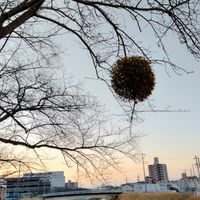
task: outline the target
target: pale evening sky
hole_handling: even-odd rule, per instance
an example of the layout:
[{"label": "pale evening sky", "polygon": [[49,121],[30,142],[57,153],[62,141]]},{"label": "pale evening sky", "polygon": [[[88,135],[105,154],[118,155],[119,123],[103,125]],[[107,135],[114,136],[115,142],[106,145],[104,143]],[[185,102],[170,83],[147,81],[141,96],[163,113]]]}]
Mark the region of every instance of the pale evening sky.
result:
[{"label": "pale evening sky", "polygon": [[[188,74],[180,71],[181,75],[178,75],[170,68],[165,69],[164,66],[154,66],[154,70],[156,77],[156,86],[154,92],[150,98],[157,109],[164,109],[169,107],[173,110],[177,110],[181,109],[189,112],[167,112],[145,113],[140,116],[144,121],[136,126],[136,130],[142,132],[145,136],[141,138],[140,145],[142,151],[145,155],[146,173],[147,174],[147,165],[153,163],[153,157],[159,157],[161,163],[166,163],[168,167],[169,178],[172,179],[180,178],[182,172],[186,171],[190,175],[195,155],[200,156],[200,148],[199,146],[200,136],[199,132],[200,128],[200,121],[199,117],[200,109],[200,92],[199,88],[200,82],[200,72],[199,63],[190,54],[185,47],[178,42],[176,35],[170,34],[165,38],[166,45],[169,55],[175,63],[189,71],[194,71],[194,73]],[[64,67],[66,70],[66,74],[74,75],[74,79],[83,82],[83,88],[95,96],[104,104],[111,114],[121,114],[122,110],[113,97],[111,93],[103,82],[96,80],[94,68],[90,59],[86,52],[80,49],[77,43],[72,43],[71,38],[65,38],[64,46],[67,50],[63,58]],[[125,163],[126,166],[123,173],[114,172],[115,176],[109,177],[107,182],[116,184],[125,182],[126,177],[128,181],[136,181],[138,174],[143,180],[142,167],[141,163]],[[163,54],[155,42],[153,36],[146,30],[143,34],[139,33],[135,33],[136,36],[142,35],[141,39],[144,45],[152,50],[152,55],[162,58]],[[75,175],[70,172],[64,166],[66,178],[74,179]],[[52,164],[51,170],[60,170],[60,165]]]}]

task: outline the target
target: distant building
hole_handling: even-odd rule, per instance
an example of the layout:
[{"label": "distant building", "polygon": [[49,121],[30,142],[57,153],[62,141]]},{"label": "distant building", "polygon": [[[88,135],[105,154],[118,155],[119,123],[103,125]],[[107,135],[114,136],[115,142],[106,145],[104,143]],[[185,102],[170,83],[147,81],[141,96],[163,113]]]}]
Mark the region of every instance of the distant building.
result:
[{"label": "distant building", "polygon": [[187,177],[187,175],[184,171],[181,175],[182,179],[186,179]]},{"label": "distant building", "polygon": [[41,194],[45,194],[50,192],[59,191],[64,191],[65,189],[65,181],[64,172],[60,171],[56,172],[36,173],[29,173],[25,174],[21,177],[15,178],[9,178],[5,179],[7,183],[6,182],[7,187],[6,192],[6,200],[15,200],[22,197],[27,196],[35,196]]},{"label": "distant building", "polygon": [[198,181],[199,180],[197,176],[193,176],[191,175],[192,176],[187,176],[187,175],[184,171],[181,175],[182,179],[181,177],[181,180],[186,180],[190,181],[188,180],[194,181]]},{"label": "distant building", "polygon": [[78,190],[76,189],[78,189],[78,182],[73,182],[70,180],[67,181],[69,182],[65,183],[65,187],[66,191]]},{"label": "distant building", "polygon": [[27,173],[22,176],[25,177],[37,177],[44,181],[48,181],[50,184],[50,191],[54,191],[65,188],[65,179],[64,172],[62,171],[55,171],[51,172],[47,172],[33,173]]},{"label": "distant building", "polygon": [[154,164],[150,165],[148,165],[149,175],[149,179],[153,180],[151,181],[155,183],[156,182],[168,182],[168,177],[167,168],[166,164],[160,164],[159,161],[158,157],[155,157],[154,160]]},{"label": "distant building", "polygon": [[135,183],[128,183],[121,185],[121,190],[124,192],[147,192],[145,191],[150,192],[165,192],[169,191],[167,185],[167,183],[162,183],[152,184],[144,182],[137,182]]}]

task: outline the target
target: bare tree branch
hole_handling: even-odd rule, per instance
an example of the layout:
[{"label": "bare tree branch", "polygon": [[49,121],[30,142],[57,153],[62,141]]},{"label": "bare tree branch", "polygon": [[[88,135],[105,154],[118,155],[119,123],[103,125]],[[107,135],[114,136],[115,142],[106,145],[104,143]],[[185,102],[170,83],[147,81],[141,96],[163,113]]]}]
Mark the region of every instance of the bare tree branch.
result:
[{"label": "bare tree branch", "polygon": [[[138,135],[131,132],[132,126],[127,129],[114,129],[106,118],[101,105],[95,98],[81,92],[78,85],[70,83],[63,86],[57,75],[58,55],[62,52],[56,46],[59,35],[77,39],[81,45],[90,56],[94,66],[97,78],[104,81],[116,98],[110,84],[110,73],[113,62],[119,58],[136,54],[143,56],[154,64],[162,64],[167,67],[171,67],[176,73],[184,72],[189,74],[192,70],[186,70],[183,66],[179,66],[172,61],[167,50],[164,38],[169,33],[175,33],[179,40],[196,59],[200,58],[200,17],[199,0],[173,0],[169,1],[157,0],[136,1],[128,0],[35,0],[19,0],[15,1],[7,0],[0,2],[0,51],[1,55],[0,62],[0,143],[15,147],[19,146],[34,151],[38,157],[39,149],[51,149],[60,151],[67,164],[73,162],[77,168],[82,167],[90,177],[96,173],[101,174],[99,167],[94,161],[94,159],[104,163],[103,167],[111,166],[116,169],[115,164],[118,164],[118,155],[124,155],[131,159],[136,159],[138,146],[137,147]],[[141,38],[137,38],[134,34],[138,32],[142,33],[147,30],[159,45],[162,52],[162,58],[152,57],[151,52],[146,45],[142,43]],[[121,102],[117,100],[132,124],[141,112],[153,111],[150,109],[138,109],[138,102]],[[0,162],[19,165],[24,160],[14,156],[10,158],[0,158]],[[90,167],[94,170],[89,172]]]}]

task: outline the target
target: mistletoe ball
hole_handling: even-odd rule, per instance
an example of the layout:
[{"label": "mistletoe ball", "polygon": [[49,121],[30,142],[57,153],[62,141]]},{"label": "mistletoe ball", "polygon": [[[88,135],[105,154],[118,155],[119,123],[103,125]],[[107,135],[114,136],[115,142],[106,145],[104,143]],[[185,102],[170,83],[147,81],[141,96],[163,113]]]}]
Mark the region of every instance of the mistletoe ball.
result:
[{"label": "mistletoe ball", "polygon": [[133,100],[137,102],[142,101],[143,101],[148,98],[149,94],[150,96],[155,86],[155,77],[150,64],[150,61],[140,56],[132,56],[128,57],[125,57],[118,60],[117,61],[112,67],[111,72],[111,84],[113,89],[118,96],[123,100],[129,100],[127,101]]}]

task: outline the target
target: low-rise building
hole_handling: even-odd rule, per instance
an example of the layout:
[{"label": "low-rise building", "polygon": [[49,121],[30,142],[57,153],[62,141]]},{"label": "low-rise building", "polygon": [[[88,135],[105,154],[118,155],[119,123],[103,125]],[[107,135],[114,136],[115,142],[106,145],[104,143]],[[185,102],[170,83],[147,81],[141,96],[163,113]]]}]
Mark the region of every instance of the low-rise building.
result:
[{"label": "low-rise building", "polygon": [[78,182],[74,182],[70,180],[67,181],[69,182],[65,183],[65,187],[66,191],[77,190],[78,188]]},{"label": "low-rise building", "polygon": [[154,184],[143,182],[138,182],[134,183],[129,183],[121,185],[121,188],[123,192],[165,192],[169,191],[169,190],[166,183],[160,183]]},{"label": "low-rise building", "polygon": [[65,189],[65,181],[64,172],[58,171],[59,172],[55,172],[35,173],[29,173],[25,174],[21,177],[13,178],[7,178],[6,181],[7,188],[6,189],[6,200],[15,200],[22,197],[27,196],[34,196],[42,194],[44,194],[56,191],[64,191]]},{"label": "low-rise building", "polygon": [[45,182],[49,182],[50,186],[50,191],[55,192],[53,191],[62,190],[65,188],[65,179],[64,172],[62,171],[51,171],[53,172],[48,172],[32,173],[26,173],[22,176],[25,177],[29,178],[34,177],[36,177]]}]

